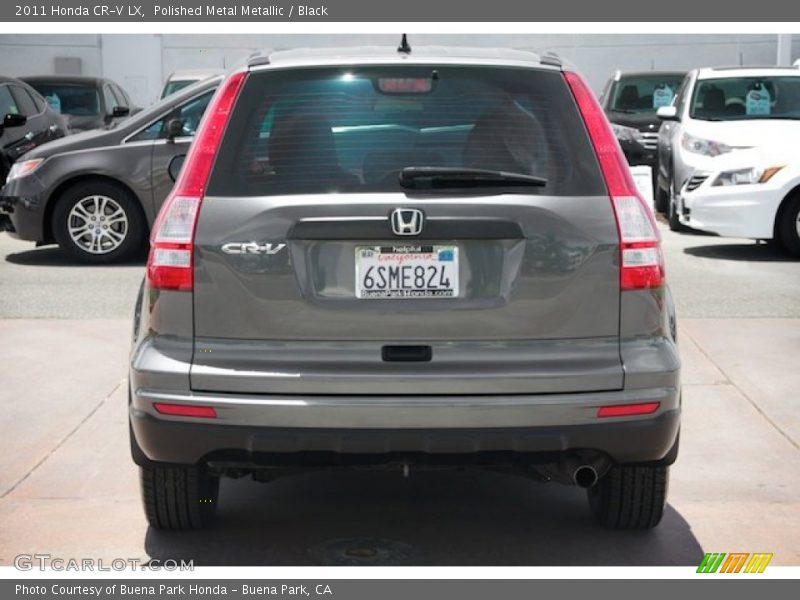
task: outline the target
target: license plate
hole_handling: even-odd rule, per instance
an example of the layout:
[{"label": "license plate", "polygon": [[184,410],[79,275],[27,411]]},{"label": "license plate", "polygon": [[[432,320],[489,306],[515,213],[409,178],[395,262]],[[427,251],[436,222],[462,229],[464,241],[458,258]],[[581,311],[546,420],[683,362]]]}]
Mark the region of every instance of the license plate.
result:
[{"label": "license plate", "polygon": [[357,246],[355,254],[355,293],[357,298],[372,299],[449,298],[457,297],[459,293],[459,279],[458,248],[454,246],[440,245],[428,246],[407,245],[403,246]]}]

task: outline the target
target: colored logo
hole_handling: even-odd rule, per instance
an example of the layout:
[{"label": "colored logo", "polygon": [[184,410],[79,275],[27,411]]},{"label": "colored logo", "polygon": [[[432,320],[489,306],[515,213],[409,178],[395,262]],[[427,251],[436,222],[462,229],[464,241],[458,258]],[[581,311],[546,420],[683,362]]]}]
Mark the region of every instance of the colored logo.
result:
[{"label": "colored logo", "polygon": [[773,553],[706,553],[696,572],[699,573],[763,573],[773,557]]}]

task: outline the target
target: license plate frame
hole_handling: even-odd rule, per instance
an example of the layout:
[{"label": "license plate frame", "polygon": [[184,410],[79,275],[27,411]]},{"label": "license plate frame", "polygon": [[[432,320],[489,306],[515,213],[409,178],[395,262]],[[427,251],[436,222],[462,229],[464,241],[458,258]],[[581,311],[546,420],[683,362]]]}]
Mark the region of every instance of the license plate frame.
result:
[{"label": "license plate frame", "polygon": [[[355,247],[354,264],[355,279],[354,292],[356,299],[367,300],[453,299],[458,297],[460,292],[459,271],[460,266],[458,246],[453,244],[434,244],[406,245],[386,244],[384,245],[359,245]],[[372,277],[371,286],[366,277]],[[420,272],[419,267],[424,268],[424,272]],[[422,280],[424,285],[416,285]],[[385,267],[382,272],[378,267]]]}]

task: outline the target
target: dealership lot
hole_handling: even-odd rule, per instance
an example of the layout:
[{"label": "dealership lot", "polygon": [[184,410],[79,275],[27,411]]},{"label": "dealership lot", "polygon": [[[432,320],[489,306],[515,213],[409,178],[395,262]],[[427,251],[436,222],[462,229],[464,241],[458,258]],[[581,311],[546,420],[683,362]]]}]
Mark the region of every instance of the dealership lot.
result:
[{"label": "dealership lot", "polygon": [[662,226],[667,268],[680,319],[680,341],[684,364],[684,415],[681,455],[672,472],[670,504],[662,525],[652,532],[608,532],[594,526],[580,490],[488,472],[412,472],[407,480],[398,473],[309,473],[264,485],[245,480],[223,480],[219,522],[210,531],[172,534],[148,529],[139,503],[136,470],[128,456],[126,413],[126,362],[134,297],[143,273],[143,260],[114,267],[78,267],[53,247],[36,249],[0,233],[0,403],[0,565],[12,564],[16,554],[47,553],[55,557],[149,558],[193,558],[197,564],[487,564],[510,565],[577,564],[697,565],[705,551],[774,552],[774,564],[797,564],[800,557],[795,534],[800,528],[800,421],[798,355],[800,348],[800,265],[767,245],[702,235],[674,234]]}]

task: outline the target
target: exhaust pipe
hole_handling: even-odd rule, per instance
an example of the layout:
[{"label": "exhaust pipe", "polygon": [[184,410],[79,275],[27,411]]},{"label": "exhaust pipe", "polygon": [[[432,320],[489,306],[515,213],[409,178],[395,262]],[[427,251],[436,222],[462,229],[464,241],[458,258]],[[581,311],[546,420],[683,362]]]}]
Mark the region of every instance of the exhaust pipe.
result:
[{"label": "exhaust pipe", "polygon": [[586,464],[577,467],[572,473],[572,480],[578,487],[585,488],[589,488],[595,485],[599,478],[597,472],[593,466]]},{"label": "exhaust pipe", "polygon": [[605,461],[600,457],[583,457],[577,454],[572,454],[565,457],[560,464],[561,471],[566,478],[579,487],[584,488],[589,488],[595,485],[598,481],[601,474],[599,468],[605,473]]}]

